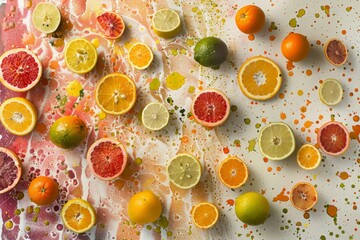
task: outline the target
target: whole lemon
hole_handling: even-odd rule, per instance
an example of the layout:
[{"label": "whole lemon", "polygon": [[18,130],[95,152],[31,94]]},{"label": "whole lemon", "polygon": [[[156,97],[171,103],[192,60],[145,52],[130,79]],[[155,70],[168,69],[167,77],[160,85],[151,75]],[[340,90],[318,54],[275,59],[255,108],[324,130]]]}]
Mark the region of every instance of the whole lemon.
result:
[{"label": "whole lemon", "polygon": [[150,190],[146,190],[135,194],[130,200],[128,204],[128,215],[131,221],[141,225],[153,222],[159,218],[162,212],[162,206],[159,197]]},{"label": "whole lemon", "polygon": [[238,219],[245,223],[249,225],[258,225],[264,223],[269,216],[270,208],[268,200],[262,195],[256,192],[248,192],[243,194],[242,194],[236,199],[235,204],[235,212]]}]

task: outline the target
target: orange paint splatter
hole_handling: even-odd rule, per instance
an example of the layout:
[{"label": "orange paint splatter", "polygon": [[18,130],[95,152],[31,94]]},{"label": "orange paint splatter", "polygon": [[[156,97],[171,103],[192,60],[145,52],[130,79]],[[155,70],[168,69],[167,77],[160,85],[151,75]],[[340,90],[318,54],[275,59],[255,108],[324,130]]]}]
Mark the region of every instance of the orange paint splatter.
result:
[{"label": "orange paint splatter", "polygon": [[329,216],[333,218],[336,217],[338,209],[337,207],[333,205],[329,205],[328,207],[327,205],[327,209],[326,211]]},{"label": "orange paint splatter", "polygon": [[306,211],[303,215],[303,216],[305,219],[309,219],[310,218],[310,214],[307,212]]},{"label": "orange paint splatter", "polygon": [[353,116],[353,120],[354,122],[358,122],[360,119],[358,115],[354,115],[356,116]]},{"label": "orange paint splatter", "polygon": [[263,160],[266,164],[268,162],[268,158],[264,157]]},{"label": "orange paint splatter", "polygon": [[280,115],[280,117],[282,120],[286,119],[287,116],[286,115],[283,111]]},{"label": "orange paint splatter", "polygon": [[272,34],[269,38],[270,41],[274,41],[276,37],[273,35]]},{"label": "orange paint splatter", "polygon": [[303,90],[298,90],[297,94],[299,95],[297,96],[302,96],[303,94]]},{"label": "orange paint splatter", "polygon": [[346,172],[341,172],[338,176],[343,180],[345,180],[349,178],[349,174]]},{"label": "orange paint splatter", "polygon": [[188,143],[188,139],[189,140],[187,136],[183,136],[181,139],[182,142],[184,143]]},{"label": "orange paint splatter", "polygon": [[249,34],[248,37],[249,40],[251,41],[255,40],[255,38],[254,34]]},{"label": "orange paint splatter", "polygon": [[223,152],[226,154],[230,153],[229,152],[229,148],[228,147],[224,147],[226,148],[223,148]]},{"label": "orange paint splatter", "polygon": [[306,70],[306,74],[307,76],[311,76],[312,75],[312,71],[310,70]]},{"label": "orange paint splatter", "polygon": [[288,71],[292,70],[295,66],[292,61],[287,61],[286,66],[286,67]]},{"label": "orange paint splatter", "polygon": [[272,172],[272,167],[268,167],[267,170],[268,172]]},{"label": "orange paint splatter", "polygon": [[307,111],[307,108],[304,106],[303,105],[300,109],[301,112],[303,113]]},{"label": "orange paint splatter", "polygon": [[293,71],[289,71],[288,74],[291,78],[294,74]]},{"label": "orange paint splatter", "polygon": [[34,45],[35,43],[35,37],[33,33],[24,33],[23,36],[22,41],[24,45]]},{"label": "orange paint splatter", "polygon": [[352,126],[353,131],[351,132],[350,133],[350,138],[356,140],[358,140],[359,144],[360,142],[360,125],[354,125],[356,126]]},{"label": "orange paint splatter", "polygon": [[36,124],[35,131],[41,134],[45,134],[47,131],[46,125],[44,123],[40,122],[39,122]]},{"label": "orange paint splatter", "polygon": [[322,120],[323,119],[323,115],[319,115],[319,120]]},{"label": "orange paint splatter", "polygon": [[294,122],[294,124],[298,124],[299,122],[299,120],[295,119]]},{"label": "orange paint splatter", "polygon": [[346,30],[342,30],[341,34],[342,33],[344,35],[346,35],[347,31],[346,33]]},{"label": "orange paint splatter", "polygon": [[279,96],[280,99],[284,99],[284,94],[282,93],[280,93]]},{"label": "orange paint splatter", "polygon": [[279,166],[275,169],[279,172],[281,171],[281,167]]},{"label": "orange paint splatter", "polygon": [[51,69],[55,70],[59,69],[59,66],[58,62],[53,60],[54,61],[50,61],[49,66]]},{"label": "orange paint splatter", "polygon": [[262,122],[265,123],[267,121],[266,118],[262,118]]},{"label": "orange paint splatter", "polygon": [[273,202],[278,202],[276,201],[285,202],[289,200],[289,196],[286,196],[285,193],[286,189],[284,187],[281,192],[275,197],[273,198]]},{"label": "orange paint splatter", "polygon": [[310,143],[311,141],[311,137],[307,136],[306,139],[306,141]]},{"label": "orange paint splatter", "polygon": [[307,121],[304,123],[304,127],[307,128],[311,127],[313,123],[312,121]]},{"label": "orange paint splatter", "polygon": [[235,202],[233,199],[230,199],[226,200],[226,201],[229,206],[233,206]]},{"label": "orange paint splatter", "polygon": [[319,41],[318,39],[316,42],[317,45],[320,45],[321,43],[320,39]]}]

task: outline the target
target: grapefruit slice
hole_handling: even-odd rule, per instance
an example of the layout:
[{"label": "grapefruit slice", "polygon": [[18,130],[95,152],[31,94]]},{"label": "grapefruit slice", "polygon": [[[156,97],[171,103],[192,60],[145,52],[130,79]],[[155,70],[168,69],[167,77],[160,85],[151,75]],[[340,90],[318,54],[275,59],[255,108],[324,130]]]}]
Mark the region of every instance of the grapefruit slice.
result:
[{"label": "grapefruit slice", "polygon": [[105,12],[98,16],[97,17],[97,21],[103,31],[106,38],[109,39],[113,40],[118,38],[124,33],[125,29],[125,24],[121,16],[113,12]]},{"label": "grapefruit slice", "polygon": [[290,200],[293,206],[297,209],[303,211],[307,211],[313,208],[316,203],[318,199],[318,195],[316,190],[314,186],[309,183],[303,182],[298,182],[292,189],[290,195]]},{"label": "grapefruit slice", "polygon": [[192,114],[194,117],[195,121],[206,127],[215,127],[220,125],[226,121],[229,116],[230,112],[230,104],[229,100],[225,94],[218,90],[214,89],[208,89],[198,92],[192,101],[191,110]]},{"label": "grapefruit slice", "polygon": [[0,57],[0,80],[3,85],[7,88],[14,91],[18,92],[22,92],[27,91],[32,88],[37,84],[41,77],[42,73],[42,66],[40,61],[35,54],[28,50],[23,48],[16,48],[18,49],[13,49],[6,52]]},{"label": "grapefruit slice", "polygon": [[332,64],[336,66],[340,66],[344,64],[346,62],[348,55],[346,46],[338,39],[332,38],[334,39],[331,39],[325,44],[324,49],[324,53],[327,60]]},{"label": "grapefruit slice", "polygon": [[345,153],[349,146],[350,140],[350,136],[348,131],[344,125],[338,122],[332,121],[333,122],[328,122],[323,125],[318,131],[317,136],[317,141],[321,149],[322,150],[326,153],[330,155],[336,156]]},{"label": "grapefruit slice", "polygon": [[2,194],[9,191],[15,187],[19,181],[22,173],[21,164],[20,160],[16,154],[10,150],[6,148],[0,147],[0,194]]},{"label": "grapefruit slice", "polygon": [[87,161],[89,165],[91,170],[96,177],[102,180],[112,180],[119,176],[124,171],[127,161],[127,154],[125,149],[121,143],[114,139],[108,138],[102,138],[91,145],[88,151],[87,156]]}]

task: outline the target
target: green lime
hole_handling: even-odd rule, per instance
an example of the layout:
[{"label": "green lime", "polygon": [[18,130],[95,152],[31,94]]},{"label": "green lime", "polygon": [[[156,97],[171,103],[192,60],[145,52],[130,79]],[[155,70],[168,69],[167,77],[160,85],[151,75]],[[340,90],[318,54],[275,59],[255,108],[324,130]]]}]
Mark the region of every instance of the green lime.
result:
[{"label": "green lime", "polygon": [[194,54],[194,58],[197,62],[203,66],[208,67],[210,67],[216,69],[225,61],[228,55],[228,49],[226,43],[220,39],[215,37],[206,37],[202,39],[195,45]]},{"label": "green lime", "polygon": [[35,28],[44,33],[50,33],[55,32],[58,27],[59,27],[61,20],[61,15],[59,9],[52,3],[45,2],[43,3],[38,3],[35,8],[32,14],[32,22],[35,27]]},{"label": "green lime", "polygon": [[268,200],[262,195],[256,192],[248,192],[243,194],[242,194],[236,199],[235,204],[235,211],[237,218],[246,224],[254,226],[264,223],[268,217],[270,212],[270,208]]}]

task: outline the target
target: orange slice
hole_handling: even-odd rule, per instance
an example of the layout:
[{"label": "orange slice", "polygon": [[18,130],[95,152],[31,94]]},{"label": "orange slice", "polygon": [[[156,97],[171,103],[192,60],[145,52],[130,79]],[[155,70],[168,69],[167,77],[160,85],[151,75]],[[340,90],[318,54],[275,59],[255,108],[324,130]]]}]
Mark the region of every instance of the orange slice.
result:
[{"label": "orange slice", "polygon": [[105,76],[101,79],[96,88],[95,93],[96,102],[100,109],[109,114],[115,115],[119,115],[124,114],[130,110],[134,106],[136,99],[136,87],[134,81],[125,75],[118,73],[114,73]]},{"label": "orange slice", "polygon": [[196,226],[200,228],[205,229],[209,228],[216,224],[218,220],[219,216],[219,212],[217,207],[213,204],[208,202],[203,202],[194,207],[192,211],[192,215],[193,221]]},{"label": "orange slice", "polygon": [[314,186],[309,183],[305,182],[298,182],[292,189],[290,195],[290,199],[293,206],[297,209],[303,211],[307,211],[311,209],[316,203],[318,199],[318,195],[316,190]]},{"label": "orange slice", "polygon": [[241,186],[247,181],[248,177],[248,170],[246,164],[242,160],[237,157],[233,156],[230,156],[222,161],[218,169],[218,173],[219,177],[223,184],[230,188],[237,188]]},{"label": "orange slice", "polygon": [[318,149],[315,147],[309,144],[305,144],[298,150],[297,155],[297,161],[300,167],[304,168],[302,169],[310,170],[314,169],[318,167],[321,161],[321,155]]},{"label": "orange slice", "polygon": [[280,88],[282,82],[281,71],[277,64],[270,59],[262,56],[258,56],[249,59],[242,65],[238,73],[238,84],[242,92],[249,98],[256,100],[266,100],[271,98],[276,95]]},{"label": "orange slice", "polygon": [[153,54],[150,48],[146,44],[142,43],[136,43],[130,47],[128,54],[128,59],[131,65],[137,69],[146,69],[150,65],[153,60]]}]

